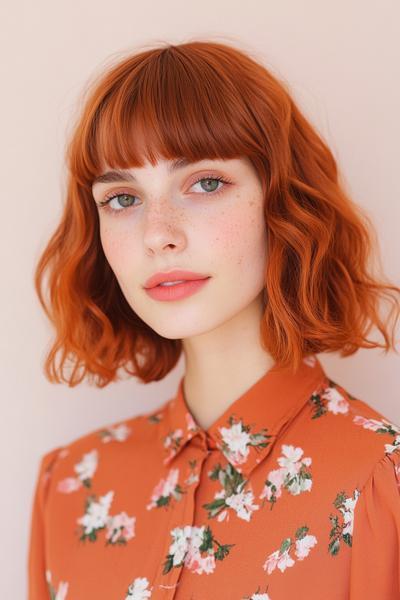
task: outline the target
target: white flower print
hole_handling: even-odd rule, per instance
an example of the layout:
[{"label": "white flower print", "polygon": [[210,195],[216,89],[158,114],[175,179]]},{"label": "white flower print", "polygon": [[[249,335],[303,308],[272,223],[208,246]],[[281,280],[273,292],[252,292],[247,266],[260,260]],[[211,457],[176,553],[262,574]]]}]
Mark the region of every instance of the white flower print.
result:
[{"label": "white flower print", "polygon": [[321,395],[321,396],[328,401],[326,405],[328,410],[334,414],[346,414],[349,410],[349,403],[347,399],[342,395],[336,387],[326,387]]},{"label": "white flower print", "polygon": [[57,591],[55,589],[52,584],[51,579],[52,579],[52,575],[50,570],[46,570],[45,574],[49,592],[50,596],[52,600],[66,600],[69,586],[69,583],[61,581],[59,583]]},{"label": "white flower print", "polygon": [[218,480],[224,488],[214,493],[214,501],[201,505],[210,512],[208,512],[208,519],[217,516],[217,521],[229,520],[229,514],[227,509],[233,509],[238,517],[249,522],[254,511],[259,509],[259,505],[253,504],[254,496],[251,489],[245,490],[246,481],[241,474],[229,462],[224,469],[219,463],[208,473],[209,479]]},{"label": "white flower print", "polygon": [[347,497],[343,491],[338,493],[333,504],[342,514],[342,523],[339,523],[339,519],[337,515],[331,515],[329,517],[332,527],[330,531],[330,541],[328,546],[328,550],[331,555],[335,555],[339,552],[341,538],[348,546],[352,547],[352,540],[354,517],[354,510],[361,492],[356,488],[354,491],[352,496]]},{"label": "white flower print", "polygon": [[98,453],[96,449],[93,450],[83,455],[81,461],[74,466],[74,470],[78,475],[78,477],[68,477],[57,483],[57,491],[64,493],[70,493],[79,489],[83,486],[90,488],[92,483],[92,478],[98,466]]},{"label": "white flower print", "polygon": [[136,517],[130,517],[124,512],[107,518],[106,525],[106,540],[113,544],[117,543],[122,544],[135,536],[134,528],[136,521]]},{"label": "white flower print", "polygon": [[296,540],[295,547],[295,554],[298,559],[302,560],[307,557],[311,549],[316,545],[317,541],[315,536],[311,535],[305,535],[303,538]]},{"label": "white flower print", "polygon": [[282,444],[282,456],[277,459],[277,461],[281,467],[280,469],[272,470],[268,475],[263,489],[260,495],[260,499],[265,498],[271,503],[271,509],[282,493],[282,488],[286,489],[293,495],[297,495],[304,491],[311,491],[312,485],[312,477],[311,472],[307,469],[311,464],[313,460],[309,457],[301,458],[303,454],[303,448],[291,445]]},{"label": "white flower print", "polygon": [[173,456],[175,455],[180,445],[183,438],[183,430],[180,428],[178,428],[168,434],[164,439],[164,448],[166,449],[171,448],[170,455],[164,458],[164,464]]},{"label": "white flower print", "polygon": [[153,490],[150,503],[146,504],[146,509],[149,510],[156,507],[165,506],[169,504],[172,496],[179,501],[182,495],[182,491],[178,483],[179,473],[179,468],[173,468],[169,470],[167,478],[161,478]]},{"label": "white flower print", "polygon": [[98,532],[105,529],[105,535],[106,545],[122,545],[135,536],[135,529],[136,517],[131,517],[124,511],[116,515],[109,515],[110,507],[114,497],[114,491],[111,490],[97,499],[94,495],[87,497],[85,504],[85,514],[77,519],[82,528],[80,540],[84,541],[87,539],[92,542],[96,541]]},{"label": "white flower print", "polygon": [[79,479],[83,482],[92,478],[97,468],[98,462],[98,453],[96,449],[95,449],[90,452],[83,455],[83,459],[77,464],[74,467],[75,472],[78,474]]},{"label": "white flower print", "polygon": [[347,534],[352,535],[353,531],[354,515],[354,509],[360,494],[358,490],[356,489],[353,494],[353,497],[347,498],[345,500],[340,508],[341,513],[342,512],[345,525],[343,531],[343,535]]},{"label": "white flower print", "polygon": [[363,416],[359,415],[355,415],[353,419],[354,423],[362,426],[363,428],[371,430],[376,432],[382,429],[386,431],[385,428],[385,424],[383,420],[370,419],[366,418]]},{"label": "white flower print", "polygon": [[390,454],[400,449],[400,435],[397,435],[393,442],[393,444],[385,444],[385,452],[386,454]]},{"label": "white flower print", "polygon": [[96,531],[105,528],[108,516],[108,512],[114,496],[114,491],[111,490],[103,496],[101,496],[97,502],[90,496],[88,500],[85,514],[77,520],[78,524],[82,525],[84,529],[81,539],[85,539],[87,537],[92,540],[96,538]]},{"label": "white flower print", "polygon": [[57,490],[60,492],[65,493],[70,493],[76,491],[82,487],[82,485],[81,481],[77,478],[73,477],[68,477],[58,482],[57,486]]},{"label": "white flower print", "polygon": [[103,443],[107,443],[113,440],[121,442],[125,441],[131,433],[131,429],[124,423],[118,425],[109,427],[99,432],[99,436],[101,437]]},{"label": "white flower print", "polygon": [[228,460],[233,463],[237,470],[241,473],[240,465],[246,462],[249,454],[249,447],[265,447],[270,443],[266,440],[272,436],[266,434],[267,429],[262,429],[260,433],[250,433],[250,426],[243,424],[242,419],[235,423],[233,414],[228,418],[229,427],[220,427],[218,430],[221,436],[221,442],[216,443]]},{"label": "white flower print", "polygon": [[341,391],[339,386],[333,381],[327,378],[320,385],[311,395],[309,401],[314,408],[312,419],[316,419],[329,412],[335,415],[341,414],[346,416],[352,409],[348,398],[352,400],[354,399],[347,391],[344,395]]},{"label": "white flower print", "polygon": [[189,541],[192,534],[192,526],[188,525],[187,526],[174,528],[171,532],[171,534],[174,540],[169,549],[169,554],[173,555],[173,567],[181,564],[188,549],[189,545]]},{"label": "white flower print", "polygon": [[250,490],[245,492],[243,490],[239,493],[228,496],[225,499],[226,504],[230,507],[234,509],[238,517],[249,522],[252,514],[255,510],[259,509],[259,505],[253,504],[254,497],[253,492]]},{"label": "white flower print", "polygon": [[368,419],[360,415],[356,415],[353,419],[353,422],[358,425],[360,425],[365,429],[371,430],[379,434],[389,434],[394,438],[392,444],[385,444],[385,453],[390,454],[396,451],[400,450],[400,429],[397,425],[392,423],[384,418],[380,420],[372,419]]},{"label": "white flower print", "polygon": [[151,593],[153,588],[148,589],[149,583],[148,579],[145,577],[137,577],[130,585],[128,589],[127,594],[124,600],[144,600],[151,597]]},{"label": "white flower print", "polygon": [[236,464],[241,464],[246,461],[249,451],[248,445],[251,439],[249,434],[243,428],[242,422],[239,422],[228,428],[226,427],[219,428],[225,448],[225,455]]},{"label": "white flower print", "polygon": [[294,540],[287,538],[283,540],[280,549],[270,554],[262,567],[270,574],[277,568],[283,573],[288,567],[292,567],[296,562],[290,554],[290,550],[294,547],[294,553],[298,560],[302,560],[307,557],[310,551],[317,543],[317,538],[313,535],[308,534],[309,527],[305,526],[301,526],[295,533]]},{"label": "white flower print", "polygon": [[294,566],[295,562],[289,554],[289,549],[287,549],[281,553],[280,550],[273,552],[268,558],[264,564],[263,568],[270,574],[277,567],[283,573],[287,567]]},{"label": "white flower print", "polygon": [[[215,570],[216,564],[216,560],[221,560],[228,555],[230,547],[234,545],[221,545],[213,536],[210,527],[206,526],[197,527],[197,526],[186,525],[182,527],[177,527],[172,530],[171,534],[174,540],[170,546],[164,566],[163,574],[168,573],[173,567],[177,567],[183,565],[191,571],[198,574],[211,573]],[[217,544],[217,549],[214,551],[214,544]]]},{"label": "white flower print", "polygon": [[259,497],[261,499],[266,497],[268,501],[275,502],[282,494],[282,487],[287,475],[285,468],[269,471],[267,478],[266,483]]}]

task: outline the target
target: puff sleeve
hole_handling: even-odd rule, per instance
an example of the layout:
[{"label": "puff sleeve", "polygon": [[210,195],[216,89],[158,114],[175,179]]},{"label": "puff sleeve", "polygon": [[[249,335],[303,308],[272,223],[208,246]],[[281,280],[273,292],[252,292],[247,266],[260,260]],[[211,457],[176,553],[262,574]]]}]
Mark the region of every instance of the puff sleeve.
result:
[{"label": "puff sleeve", "polygon": [[400,600],[400,449],[385,455],[375,466],[368,480],[362,489],[354,510],[351,568],[350,571],[350,600]]},{"label": "puff sleeve", "polygon": [[27,564],[28,568],[28,600],[43,600],[50,597],[46,578],[45,541],[44,519],[47,493],[52,469],[61,448],[56,448],[42,456],[39,466],[33,498],[31,502],[30,528],[28,548]]}]

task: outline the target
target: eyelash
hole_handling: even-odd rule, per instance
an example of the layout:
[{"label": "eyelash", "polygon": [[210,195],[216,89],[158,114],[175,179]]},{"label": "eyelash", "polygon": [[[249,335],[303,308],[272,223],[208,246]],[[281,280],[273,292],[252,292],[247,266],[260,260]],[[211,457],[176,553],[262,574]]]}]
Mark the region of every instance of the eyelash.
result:
[{"label": "eyelash", "polygon": [[[104,200],[97,202],[97,207],[104,210],[104,211],[112,213],[116,216],[120,213],[124,213],[129,209],[134,208],[134,205],[129,206],[124,208],[116,209],[111,208],[109,204],[113,199],[124,195],[136,197],[131,194],[122,192],[118,193],[113,193],[106,195]],[[210,176],[206,175],[201,177],[192,183],[191,187],[196,184],[204,180],[215,180],[227,185],[229,185],[233,182],[221,176]],[[205,194],[210,195],[217,195],[222,192],[224,186],[218,190],[211,192],[204,192]]]}]

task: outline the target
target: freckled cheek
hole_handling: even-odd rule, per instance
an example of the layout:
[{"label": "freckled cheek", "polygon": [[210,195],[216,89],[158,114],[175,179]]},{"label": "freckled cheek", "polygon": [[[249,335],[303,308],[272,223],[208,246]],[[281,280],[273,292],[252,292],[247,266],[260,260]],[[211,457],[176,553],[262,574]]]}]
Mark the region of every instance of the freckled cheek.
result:
[{"label": "freckled cheek", "polygon": [[248,265],[264,267],[266,256],[266,227],[261,213],[255,214],[254,209],[253,211],[241,212],[235,215],[230,214],[228,219],[224,215],[212,224],[212,229],[213,235],[207,237],[212,254],[217,255],[222,259],[231,263],[244,271],[248,270]]},{"label": "freckled cheek", "polygon": [[100,233],[103,250],[110,265],[114,272],[123,272],[123,270],[132,266],[132,262],[139,254],[135,248],[134,236],[119,231],[114,231],[111,229],[104,228]]}]

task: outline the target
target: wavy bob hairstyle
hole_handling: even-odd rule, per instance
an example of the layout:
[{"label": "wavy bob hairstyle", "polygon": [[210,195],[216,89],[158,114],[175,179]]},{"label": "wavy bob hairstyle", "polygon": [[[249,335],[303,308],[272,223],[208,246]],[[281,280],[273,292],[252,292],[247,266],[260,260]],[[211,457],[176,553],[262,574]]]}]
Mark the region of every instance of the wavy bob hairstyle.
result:
[{"label": "wavy bob hairstyle", "polygon": [[[112,168],[142,167],[146,158],[153,166],[161,155],[166,159],[184,157],[193,160],[249,157],[263,184],[268,250],[264,293],[265,307],[260,327],[261,343],[278,365],[296,370],[301,360],[311,353],[340,351],[343,357],[354,353],[361,347],[395,349],[393,334],[400,313],[399,288],[369,274],[367,261],[373,248],[379,260],[376,235],[369,217],[349,198],[339,181],[337,164],[326,143],[298,109],[287,88],[249,53],[221,42],[193,41],[176,45],[166,44],[142,50],[123,58],[100,74],[87,89],[82,109],[68,141],[66,156],[68,169],[66,199],[60,221],[38,261],[34,277],[36,293],[45,312],[55,329],[56,337],[46,357],[44,368],[48,381],[75,386],[87,375],[99,388],[117,379],[120,367],[145,383],[162,379],[176,364],[182,352],[182,340],[162,338],[135,314],[125,298],[103,252],[100,240],[98,214],[92,195],[92,183],[106,164]],[[374,325],[382,333],[384,344],[366,339],[366,335]],[[384,323],[379,314],[381,298],[393,303]],[[139,147],[134,138],[140,127],[144,131],[145,147]],[[44,275],[48,272],[48,299],[44,299]],[[393,315],[396,319],[390,334],[388,323]],[[69,359],[72,370],[66,374]]]}]

